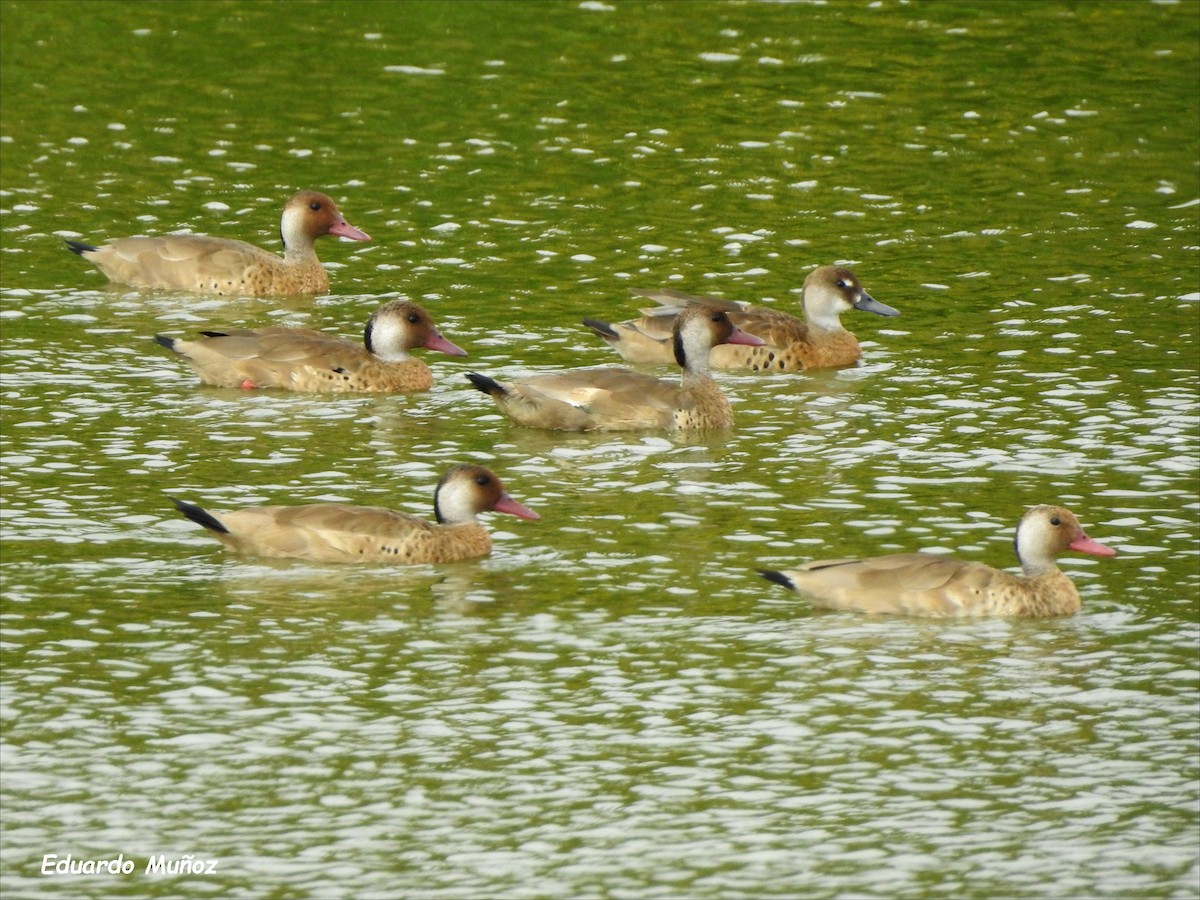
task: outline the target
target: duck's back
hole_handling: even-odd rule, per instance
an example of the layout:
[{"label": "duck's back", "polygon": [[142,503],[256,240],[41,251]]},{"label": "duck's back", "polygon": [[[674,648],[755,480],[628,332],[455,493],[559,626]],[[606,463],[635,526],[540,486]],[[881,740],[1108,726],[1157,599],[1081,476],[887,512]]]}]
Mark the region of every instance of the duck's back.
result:
[{"label": "duck's back", "polygon": [[372,355],[362,345],[336,335],[305,329],[271,327],[256,329],[226,329],[193,341],[159,338],[162,342],[184,357],[205,383],[227,387],[258,388],[280,387],[292,390],[324,393],[409,391],[426,390],[432,386],[432,374],[424,362],[416,358],[387,363]]},{"label": "duck's back", "polygon": [[229,533],[216,535],[233,550],[252,555],[297,558],[323,562],[392,561],[401,564],[445,562],[485,555],[491,549],[491,541],[485,529],[477,523],[448,526],[438,525],[418,517],[383,508],[352,506],[341,504],[310,504],[298,506],[268,506],[214,514]]},{"label": "duck's back", "polygon": [[328,289],[328,276],[315,257],[291,263],[265,250],[243,241],[200,235],[165,235],[154,237],[137,237],[117,239],[82,254],[112,281],[150,289],[175,289],[222,295],[249,294],[321,293]]},{"label": "duck's back", "polygon": [[[726,302],[721,305],[738,328],[763,340],[764,346],[724,344],[713,347],[709,359],[712,368],[724,371],[769,372],[792,372],[818,368],[837,368],[852,365],[862,357],[861,346],[853,334],[843,328],[817,329],[798,317],[766,307]],[[672,307],[667,307],[661,312],[611,326],[617,337],[608,341],[628,361],[638,364],[669,364],[674,361],[671,343]],[[665,304],[666,298],[675,297],[679,305],[675,313],[698,302],[711,302],[711,298],[695,298],[668,292],[644,293]]]},{"label": "duck's back", "polygon": [[996,601],[1013,594],[1021,585],[1021,579],[983,564],[926,553],[902,553],[857,560],[827,560],[810,562],[786,573],[796,590],[811,598],[815,604],[826,608],[876,613],[932,617],[950,617],[1003,614],[993,611]]},{"label": "duck's back", "polygon": [[674,409],[680,397],[680,388],[646,374],[617,368],[590,368],[530,377],[507,386],[507,394],[495,398],[518,424],[558,430],[597,431],[655,430],[670,428]]}]

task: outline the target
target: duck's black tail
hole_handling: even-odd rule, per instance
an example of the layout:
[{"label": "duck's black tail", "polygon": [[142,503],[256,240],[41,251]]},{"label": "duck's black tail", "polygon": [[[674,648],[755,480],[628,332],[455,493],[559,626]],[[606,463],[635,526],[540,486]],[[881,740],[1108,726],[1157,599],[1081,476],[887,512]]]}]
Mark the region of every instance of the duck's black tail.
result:
[{"label": "duck's black tail", "polygon": [[600,337],[611,340],[620,337],[610,324],[589,318],[583,318],[582,323]]},{"label": "duck's black tail", "polygon": [[477,389],[486,394],[500,396],[507,393],[504,387],[490,377],[475,373],[465,373],[467,378]]},{"label": "duck's black tail", "polygon": [[65,239],[65,242],[70,250],[78,255],[82,255],[87,252],[93,252],[97,250],[96,247],[80,242]]},{"label": "duck's black tail", "polygon": [[179,512],[192,521],[214,532],[228,534],[228,529],[217,519],[201,507],[175,498],[170,498]]},{"label": "duck's black tail", "polygon": [[789,589],[794,589],[794,585],[791,579],[784,573],[779,571],[758,569],[758,573],[767,580],[785,587]]}]

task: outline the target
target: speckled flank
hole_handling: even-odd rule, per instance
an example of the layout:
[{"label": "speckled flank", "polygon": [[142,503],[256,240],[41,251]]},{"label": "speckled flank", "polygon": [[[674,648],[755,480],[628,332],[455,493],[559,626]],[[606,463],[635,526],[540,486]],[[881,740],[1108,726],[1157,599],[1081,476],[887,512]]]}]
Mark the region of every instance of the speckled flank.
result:
[{"label": "speckled flank", "polygon": [[[198,292],[222,296],[259,296],[301,294],[321,294],[328,291],[330,284],[327,272],[315,256],[311,259],[290,262],[273,257],[246,267],[244,271],[227,277],[215,277],[206,271],[194,284],[179,283],[178,287]],[[161,282],[142,285],[149,287],[161,287]]]},{"label": "speckled flank", "polygon": [[809,598],[815,606],[841,610],[927,617],[964,617],[997,616],[1035,618],[1069,616],[1082,608],[1077,588],[1055,563],[1056,557],[1069,550],[1100,556],[1114,555],[1112,550],[1089,539],[1072,513],[1062,507],[1040,506],[1029,509],[1017,527],[1017,550],[1024,574],[1018,576],[983,564],[926,553],[902,553],[857,560],[829,560],[809,562],[791,570],[761,572],[764,577]]},{"label": "speckled flank", "polygon": [[337,365],[321,361],[319,357],[291,362],[273,362],[261,359],[232,360],[221,354],[221,338],[208,338],[195,342],[177,341],[174,349],[184,357],[204,383],[216,386],[250,389],[275,388],[301,392],[330,393],[408,392],[428,390],[433,382],[431,370],[423,361],[414,358],[403,362],[390,363],[372,359],[346,360],[352,350],[365,357],[365,350],[348,341],[338,345],[328,342],[330,352],[326,356],[342,358]]},{"label": "speckled flank", "polygon": [[711,359],[713,368],[725,371],[775,372],[793,372],[807,369],[840,368],[852,365],[861,358],[861,348],[855,336],[847,331],[813,333],[807,329],[805,336],[782,347],[745,347],[723,346],[714,349]]},{"label": "speckled flank", "polygon": [[479,389],[489,394],[502,411],[519,425],[555,430],[608,432],[629,431],[689,431],[727,429],[733,424],[731,405],[709,373],[707,359],[713,346],[728,340],[748,339],[733,326],[725,312],[697,306],[689,308],[675,318],[674,328],[686,350],[681,382],[674,383],[642,373],[618,368],[580,369],[528,378],[501,384],[480,376],[468,376]]},{"label": "speckled flank", "polygon": [[475,519],[478,513],[493,510],[532,519],[538,516],[512,499],[504,491],[497,476],[482,466],[463,464],[451,466],[439,484],[435,496],[436,523],[412,515],[377,507],[364,507],[333,503],[258,507],[226,512],[208,510],[175,499],[175,505],[186,517],[206,527],[229,551],[250,556],[301,559],[316,562],[359,562],[409,564],[443,563],[485,556],[491,551],[492,541],[486,529]]},{"label": "speckled flank", "polygon": [[812,271],[805,280],[801,301],[808,322],[771,308],[706,297],[697,297],[669,290],[634,291],[635,295],[650,298],[659,304],[659,308],[646,310],[647,316],[614,324],[596,323],[589,326],[627,361],[637,364],[670,364],[672,357],[670,333],[672,317],[692,305],[719,304],[737,327],[766,341],[762,347],[724,345],[714,348],[710,358],[712,368],[724,371],[775,373],[850,366],[860,359],[863,351],[856,337],[841,325],[840,314],[856,308],[882,315],[898,315],[897,311],[874,300],[861,287],[853,273],[841,266],[823,266]]},{"label": "speckled flank", "polygon": [[301,191],[286,203],[280,224],[285,252],[283,258],[243,241],[189,234],[120,238],[93,249],[72,248],[104,273],[111,281],[148,289],[173,289],[220,296],[262,296],[325,293],[329,288],[329,278],[316,255],[314,241],[331,233],[355,240],[371,240],[368,236],[345,221],[332,199],[315,191]]},{"label": "speckled flank", "polygon": [[[304,559],[315,562],[393,563],[402,565],[443,563],[488,556],[492,547],[491,537],[482,525],[475,523],[442,526],[400,513],[392,513],[393,521],[381,523],[366,517],[345,516],[341,527],[321,522],[320,515],[310,515],[311,524],[302,525],[295,521],[306,513],[319,513],[320,507],[265,507],[245,512],[213,513],[230,532],[215,535],[231,552],[249,556]],[[262,514],[271,514],[274,521],[264,523]]]},{"label": "speckled flank", "polygon": [[440,335],[425,309],[409,301],[390,301],[372,315],[366,333],[374,353],[364,345],[326,332],[282,327],[206,331],[202,337],[191,341],[158,336],[157,341],[182,356],[205,383],[217,386],[245,388],[272,388],[321,393],[370,392],[403,392],[427,390],[434,384],[431,371],[422,360],[408,356],[408,350],[424,347],[458,355],[465,353]]}]

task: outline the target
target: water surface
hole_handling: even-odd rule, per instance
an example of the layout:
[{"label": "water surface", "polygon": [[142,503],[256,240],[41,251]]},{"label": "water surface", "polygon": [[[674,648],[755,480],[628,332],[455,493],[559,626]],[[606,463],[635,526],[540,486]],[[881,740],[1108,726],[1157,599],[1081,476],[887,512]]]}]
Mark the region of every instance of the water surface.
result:
[{"label": "water surface", "polygon": [[[0,5],[0,265],[3,401],[2,888],[10,896],[1198,897],[1197,765],[1198,429],[1200,14],[1195,3],[70,3]],[[727,436],[559,435],[514,428],[461,375],[469,370],[504,376],[616,360],[578,321],[633,315],[629,287],[667,286],[794,308],[808,269],[845,262],[900,319],[847,315],[866,352],[854,369],[773,377],[722,375],[738,421]],[[1064,559],[1085,600],[1080,616],[1044,622],[925,622],[822,613],[752,574],[813,558],[934,549],[1012,567],[1011,532],[1026,506],[1062,502],[1118,557]],[[487,463],[542,521],[489,516],[497,547],[489,560],[445,566],[354,568],[236,559],[171,509],[167,495],[222,505],[339,500],[430,514],[433,486],[451,460]],[[151,340],[212,326],[288,324],[356,334],[373,308],[396,295],[420,301],[469,358],[429,357],[438,384],[424,396],[332,397],[210,389]],[[282,199],[302,186],[327,190],[373,244],[320,243],[334,286],[324,298],[223,300],[112,287],[60,242],[189,229],[275,246]],[[39,874],[45,853],[138,861],[128,878],[54,878]],[[217,875],[180,878],[142,872],[151,854],[219,860]]]}]

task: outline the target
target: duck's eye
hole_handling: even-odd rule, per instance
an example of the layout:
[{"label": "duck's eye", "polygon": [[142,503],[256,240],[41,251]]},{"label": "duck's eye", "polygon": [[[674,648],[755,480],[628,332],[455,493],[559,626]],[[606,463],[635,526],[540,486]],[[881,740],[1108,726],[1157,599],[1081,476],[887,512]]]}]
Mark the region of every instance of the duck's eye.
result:
[{"label": "duck's eye", "polygon": [[412,324],[416,324],[420,322],[420,316],[416,313],[410,313],[407,317],[407,321]]},{"label": "duck's eye", "polygon": [[313,201],[309,203],[309,207],[313,212],[321,210],[321,205],[320,201]]},{"label": "duck's eye", "polygon": [[711,322],[720,322],[725,319],[725,313],[718,311],[711,314]]},{"label": "duck's eye", "polygon": [[480,474],[475,477],[475,482],[480,486],[487,486],[490,482],[490,478],[486,475]]},{"label": "duck's eye", "polygon": [[1050,518],[1050,522],[1053,526],[1057,526],[1061,525],[1061,521],[1059,517],[1055,516]]},{"label": "duck's eye", "polygon": [[844,289],[851,287],[844,279],[839,279],[836,283],[837,287]]}]

